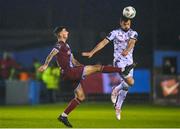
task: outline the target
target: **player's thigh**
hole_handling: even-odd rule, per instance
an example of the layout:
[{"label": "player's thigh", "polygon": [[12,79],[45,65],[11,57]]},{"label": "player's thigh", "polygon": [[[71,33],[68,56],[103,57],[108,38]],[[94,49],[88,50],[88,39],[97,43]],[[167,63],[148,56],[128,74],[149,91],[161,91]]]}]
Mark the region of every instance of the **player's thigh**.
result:
[{"label": "player's thigh", "polygon": [[133,77],[134,69],[132,69],[128,75],[127,75],[125,80],[127,84],[131,86],[134,85],[134,78]]},{"label": "player's thigh", "polygon": [[77,88],[75,90],[75,96],[82,101],[85,99],[85,94],[81,84],[79,84]]},{"label": "player's thigh", "polygon": [[[132,69],[128,75],[125,77],[127,78],[121,77],[128,85],[132,86],[134,84],[133,73],[134,70]],[[120,61],[118,62],[114,62],[114,66],[118,67],[119,68],[125,68],[127,66],[127,62]]]},{"label": "player's thigh", "polygon": [[84,69],[83,75],[86,76],[100,71],[102,67],[101,65],[87,65],[89,66],[85,66]]}]

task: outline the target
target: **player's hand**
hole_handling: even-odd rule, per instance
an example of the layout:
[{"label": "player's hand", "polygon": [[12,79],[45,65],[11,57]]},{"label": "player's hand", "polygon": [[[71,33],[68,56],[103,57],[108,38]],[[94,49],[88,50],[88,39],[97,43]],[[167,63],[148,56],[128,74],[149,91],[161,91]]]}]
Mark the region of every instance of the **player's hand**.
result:
[{"label": "player's hand", "polygon": [[128,55],[128,51],[126,50],[125,50],[121,53],[123,56],[127,56]]},{"label": "player's hand", "polygon": [[84,56],[90,58],[93,56],[93,53],[89,52],[82,52],[82,56]]},{"label": "player's hand", "polygon": [[48,66],[49,65],[45,65],[45,64],[41,66],[38,68],[39,73],[40,72],[42,72],[46,70]]}]

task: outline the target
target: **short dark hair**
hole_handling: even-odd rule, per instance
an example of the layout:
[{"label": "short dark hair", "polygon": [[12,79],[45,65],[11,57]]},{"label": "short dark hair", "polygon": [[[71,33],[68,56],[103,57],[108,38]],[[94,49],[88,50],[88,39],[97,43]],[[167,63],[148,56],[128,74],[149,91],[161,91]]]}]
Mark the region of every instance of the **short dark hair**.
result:
[{"label": "short dark hair", "polygon": [[53,31],[54,35],[57,36],[59,32],[60,32],[64,29],[68,30],[66,26],[57,26],[59,27],[55,27],[55,29]]},{"label": "short dark hair", "polygon": [[122,21],[127,22],[128,20],[132,20],[122,15],[120,19],[121,23]]}]

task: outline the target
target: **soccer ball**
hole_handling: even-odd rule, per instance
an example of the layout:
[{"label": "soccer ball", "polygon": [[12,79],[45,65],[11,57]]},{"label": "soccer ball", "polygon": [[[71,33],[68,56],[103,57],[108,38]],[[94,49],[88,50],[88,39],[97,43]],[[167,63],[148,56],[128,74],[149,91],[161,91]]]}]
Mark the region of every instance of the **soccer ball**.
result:
[{"label": "soccer ball", "polygon": [[134,7],[130,6],[126,7],[123,9],[123,16],[127,18],[132,19],[136,16],[136,11]]}]

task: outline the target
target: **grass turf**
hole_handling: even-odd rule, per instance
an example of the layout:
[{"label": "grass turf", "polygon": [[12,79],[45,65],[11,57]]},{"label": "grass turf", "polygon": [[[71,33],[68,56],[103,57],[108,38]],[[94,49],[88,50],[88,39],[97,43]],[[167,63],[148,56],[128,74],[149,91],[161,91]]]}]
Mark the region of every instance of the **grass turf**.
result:
[{"label": "grass turf", "polygon": [[[113,107],[111,103],[84,103],[80,106],[70,114],[69,119],[73,126],[77,128],[97,128],[101,127],[106,128],[116,128],[127,127],[132,128],[134,127],[139,128],[137,127],[146,128],[144,127],[151,128],[159,128],[180,127],[180,107],[165,106],[145,105],[140,104],[140,105],[127,104],[123,107],[122,118],[119,122],[115,118],[114,111]],[[64,128],[65,126],[57,121],[57,116],[58,118],[59,113],[63,112],[64,107],[65,108],[66,104],[61,104],[46,105],[28,106],[0,106],[0,128],[7,128],[12,127],[21,128],[19,127],[28,128],[41,128],[39,127],[46,128]]]}]

